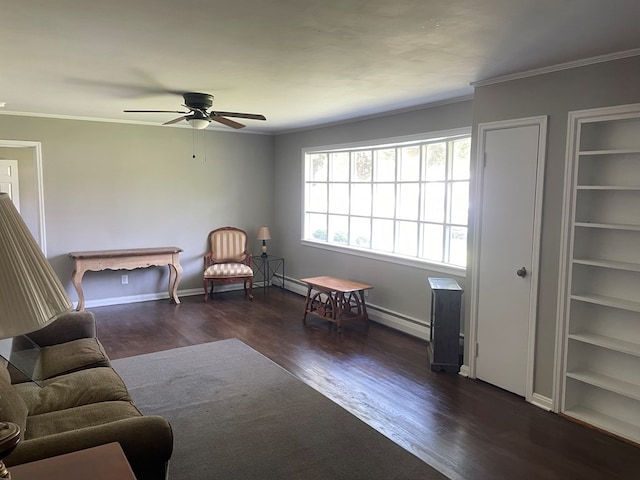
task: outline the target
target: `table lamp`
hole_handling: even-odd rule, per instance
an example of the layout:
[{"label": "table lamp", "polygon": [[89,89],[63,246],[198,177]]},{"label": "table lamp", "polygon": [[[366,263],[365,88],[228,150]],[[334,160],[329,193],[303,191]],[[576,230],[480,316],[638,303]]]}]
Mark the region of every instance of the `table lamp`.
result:
[{"label": "table lamp", "polygon": [[[20,336],[37,330],[51,323],[61,315],[72,308],[72,303],[60,281],[18,212],[8,194],[0,192],[0,339]],[[15,447],[19,440],[20,431],[17,425],[7,422],[0,422],[0,458],[5,458]],[[10,475],[0,460],[0,478],[10,478]]]},{"label": "table lamp", "polygon": [[266,240],[270,240],[271,239],[269,229],[267,226],[260,226],[258,230],[258,232],[257,239],[262,241],[262,257],[267,257],[267,251]]}]

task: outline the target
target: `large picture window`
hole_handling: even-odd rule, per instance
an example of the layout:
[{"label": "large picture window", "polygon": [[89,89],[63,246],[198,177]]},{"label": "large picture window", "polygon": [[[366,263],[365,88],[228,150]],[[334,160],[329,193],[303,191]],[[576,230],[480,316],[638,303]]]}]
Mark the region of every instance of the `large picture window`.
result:
[{"label": "large picture window", "polygon": [[466,264],[470,160],[470,135],[457,133],[429,138],[407,140],[370,146],[337,147],[305,150],[304,209],[303,240],[341,247],[361,250],[463,268]]}]

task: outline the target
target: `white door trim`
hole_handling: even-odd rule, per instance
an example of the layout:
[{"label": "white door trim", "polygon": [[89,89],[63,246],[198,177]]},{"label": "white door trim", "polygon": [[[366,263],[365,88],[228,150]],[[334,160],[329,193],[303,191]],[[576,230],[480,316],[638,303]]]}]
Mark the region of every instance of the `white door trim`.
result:
[{"label": "white door trim", "polygon": [[471,263],[472,274],[471,279],[469,336],[469,372],[471,378],[476,378],[477,331],[478,325],[480,247],[483,191],[483,175],[485,151],[485,136],[488,131],[536,125],[539,129],[538,151],[535,196],[533,236],[533,248],[531,260],[531,287],[528,338],[526,392],[525,397],[526,401],[531,402],[533,397],[533,385],[534,375],[538,288],[541,233],[542,206],[544,183],[544,173],[546,153],[547,116],[538,116],[519,119],[485,123],[478,124],[478,144],[476,152],[475,187],[473,194],[473,204],[477,206],[474,212]]},{"label": "white door trim", "polygon": [[0,139],[0,147],[29,148],[33,148],[34,152],[36,183],[37,204],[38,212],[37,211],[38,222],[39,244],[45,256],[47,255],[45,220],[44,199],[43,177],[42,156],[42,151],[41,142],[12,140],[4,140]]}]

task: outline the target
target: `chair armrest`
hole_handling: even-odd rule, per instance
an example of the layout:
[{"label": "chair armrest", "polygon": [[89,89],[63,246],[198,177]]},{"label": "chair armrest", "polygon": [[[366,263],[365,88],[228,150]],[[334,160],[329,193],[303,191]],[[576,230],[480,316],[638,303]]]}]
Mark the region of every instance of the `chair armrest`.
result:
[{"label": "chair armrest", "polygon": [[139,479],[150,478],[164,478],[160,476],[143,475],[140,473],[152,470],[165,469],[173,450],[173,435],[170,423],[162,416],[140,416],[114,421],[106,424],[89,427],[22,441],[13,453],[5,459],[5,465],[11,466],[43,459],[113,442],[119,442],[129,463]]},{"label": "chair armrest", "polygon": [[54,345],[84,338],[92,338],[97,336],[97,330],[95,318],[92,312],[85,311],[83,312],[68,312],[62,315],[52,323],[41,329],[25,335],[39,346],[44,347]]}]

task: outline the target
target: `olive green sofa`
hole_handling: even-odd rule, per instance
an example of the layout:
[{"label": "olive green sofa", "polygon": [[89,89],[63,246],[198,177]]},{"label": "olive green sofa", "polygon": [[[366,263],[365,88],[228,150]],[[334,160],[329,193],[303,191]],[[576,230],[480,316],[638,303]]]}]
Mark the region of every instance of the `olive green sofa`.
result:
[{"label": "olive green sofa", "polygon": [[0,354],[5,360],[0,367],[0,420],[17,424],[21,430],[21,439],[17,447],[5,460],[7,467],[113,442],[119,442],[138,480],[162,480],[168,477],[168,466],[173,447],[173,434],[169,422],[161,416],[145,416],[136,408],[123,381],[111,367],[109,359],[97,337],[95,319],[91,312],[69,312],[48,326],[30,335],[0,341]]}]

